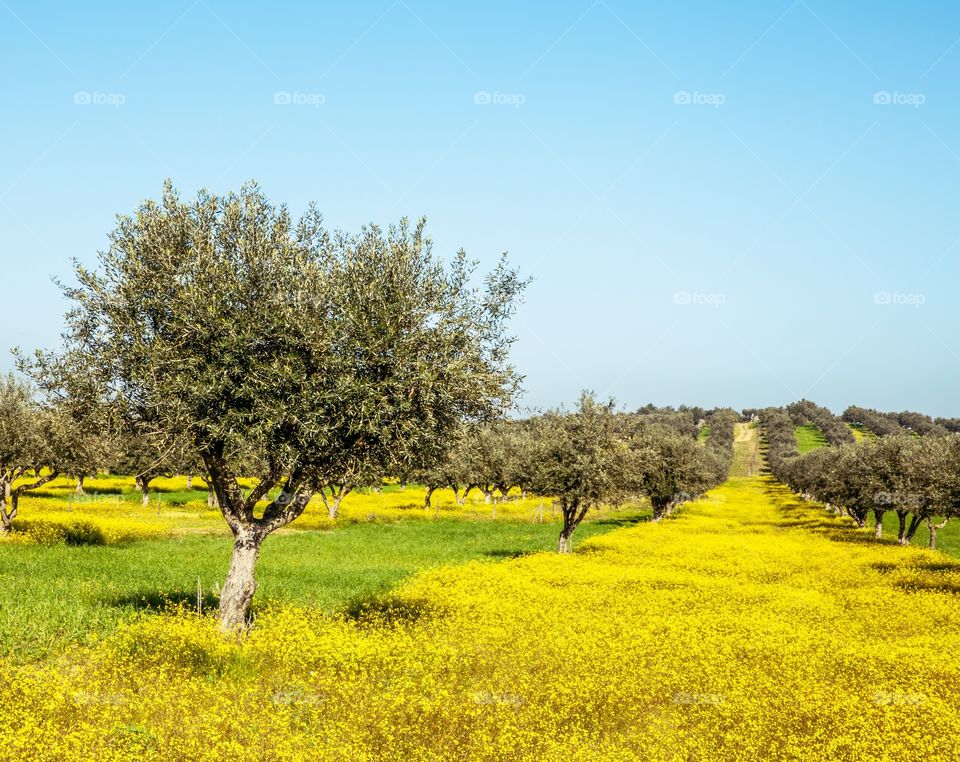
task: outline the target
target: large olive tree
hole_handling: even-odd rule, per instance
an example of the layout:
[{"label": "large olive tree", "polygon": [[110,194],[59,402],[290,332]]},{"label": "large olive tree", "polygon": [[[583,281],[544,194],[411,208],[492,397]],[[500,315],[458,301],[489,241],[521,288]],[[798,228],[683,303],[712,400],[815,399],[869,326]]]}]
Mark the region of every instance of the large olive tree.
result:
[{"label": "large olive tree", "polygon": [[[132,216],[121,216],[96,269],[76,266],[78,285],[65,289],[74,306],[67,316],[65,356],[83,358],[77,369],[102,379],[106,395],[126,419],[165,437],[185,436],[200,457],[234,538],[233,555],[220,598],[221,626],[226,630],[246,626],[256,586],[254,569],[264,537],[299,517],[332,470],[344,463],[400,474],[440,453],[442,441],[464,421],[500,415],[511,403],[520,379],[508,359],[507,323],[524,284],[503,260],[479,288],[471,283],[475,267],[461,250],[447,266],[434,255],[423,224],[364,228],[357,234],[327,231],[314,207],[295,222],[284,206],[273,206],[254,183],[224,197],[201,191],[193,202],[182,202],[168,182],[159,201],[145,201]],[[263,463],[256,486],[246,491],[237,483],[243,463]]]}]

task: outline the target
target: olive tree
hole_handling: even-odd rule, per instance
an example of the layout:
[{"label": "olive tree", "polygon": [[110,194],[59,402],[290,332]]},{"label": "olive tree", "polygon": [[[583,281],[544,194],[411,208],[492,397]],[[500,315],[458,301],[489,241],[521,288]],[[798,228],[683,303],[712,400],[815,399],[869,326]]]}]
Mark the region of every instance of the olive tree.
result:
[{"label": "olive tree", "polygon": [[464,439],[461,450],[468,476],[468,492],[470,487],[476,487],[483,493],[485,503],[491,503],[495,489],[505,496],[508,489],[510,449],[510,441],[507,421],[497,421],[476,427],[469,431]]},{"label": "olive tree", "polygon": [[636,469],[633,475],[639,490],[649,498],[653,509],[653,520],[658,521],[667,516],[675,506],[698,496],[707,489],[722,481],[726,476],[730,463],[724,454],[702,446],[690,436],[660,425],[642,427],[639,437],[639,445],[644,454],[640,468]]},{"label": "olive tree", "polygon": [[540,448],[530,486],[535,493],[552,496],[561,508],[563,520],[558,542],[559,553],[571,551],[571,537],[590,509],[604,503],[618,502],[624,498],[630,482],[630,474],[637,457],[621,434],[621,422],[615,412],[613,400],[607,403],[598,402],[593,395],[584,392],[574,412],[550,411],[535,421],[536,437]]},{"label": "olive tree", "polygon": [[40,488],[57,478],[62,473],[76,472],[83,467],[87,453],[82,444],[85,432],[69,415],[63,407],[38,398],[34,389],[25,381],[10,374],[0,379],[0,535],[10,534],[13,520],[18,516],[20,498],[26,493]]},{"label": "olive tree", "polygon": [[415,469],[408,474],[409,478],[424,485],[426,489],[424,503],[426,508],[431,508],[433,493],[445,487],[452,489],[456,505],[463,505],[470,491],[474,486],[470,481],[470,472],[466,454],[466,432],[462,430],[452,433],[445,442],[439,455],[425,466]]},{"label": "olive tree", "polygon": [[115,435],[115,455],[110,462],[111,472],[134,477],[135,486],[141,497],[141,505],[145,507],[150,503],[150,486],[154,480],[164,477],[172,477],[190,463],[188,452],[188,443],[180,436],[154,430],[140,421],[121,424]]},{"label": "olive tree", "polygon": [[[346,461],[400,474],[439,455],[444,438],[464,422],[499,416],[511,403],[520,379],[510,362],[507,323],[525,283],[503,260],[478,286],[473,281],[476,265],[460,250],[447,265],[434,255],[422,221],[384,229],[369,225],[356,234],[328,231],[313,206],[296,222],[284,206],[273,206],[254,183],[224,197],[201,191],[192,202],[182,202],[168,181],[159,201],[145,201],[132,216],[121,216],[96,269],[76,265],[77,285],[65,289],[74,306],[67,315],[66,351],[103,382],[104,394],[123,416],[165,437],[184,437],[201,459],[235,543],[219,603],[222,629],[246,627],[256,586],[254,571],[262,542],[269,534],[300,516],[335,464]],[[245,491],[237,481],[243,463],[263,463],[254,487]]]}]

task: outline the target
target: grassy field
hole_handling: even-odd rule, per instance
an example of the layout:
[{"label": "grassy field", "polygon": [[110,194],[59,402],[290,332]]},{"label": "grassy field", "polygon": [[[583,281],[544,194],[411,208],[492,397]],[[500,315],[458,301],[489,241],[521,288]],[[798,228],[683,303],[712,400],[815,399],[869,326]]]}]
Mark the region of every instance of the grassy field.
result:
[{"label": "grassy field", "polygon": [[[60,653],[67,645],[109,635],[118,622],[139,611],[158,611],[173,603],[187,602],[195,608],[199,582],[202,604],[213,609],[230,557],[229,533],[218,511],[206,507],[205,494],[187,491],[181,480],[161,481],[159,510],[155,501],[143,508],[128,479],[103,479],[89,484],[86,498],[71,497],[72,484],[63,480],[40,496],[24,499],[18,534],[0,545],[0,650],[14,663],[47,658]],[[548,500],[540,523],[540,499],[506,501],[494,507],[477,498],[458,508],[450,494],[438,493],[435,500],[439,509],[424,510],[422,489],[387,486],[381,491],[347,496],[339,524],[329,521],[322,506],[314,503],[303,518],[266,540],[258,569],[258,607],[284,602],[327,611],[344,610],[386,591],[419,569],[476,560],[494,561],[555,547],[559,526]],[[576,531],[575,542],[648,517],[645,508],[597,511]]]},{"label": "grassy field", "polygon": [[[226,641],[216,633],[214,620],[188,612],[146,613],[122,623],[112,634],[48,662],[0,670],[0,736],[6,756],[36,759],[376,759],[471,759],[621,760],[631,759],[954,759],[960,757],[960,614],[954,595],[960,588],[960,564],[924,550],[877,542],[765,477],[735,478],[661,524],[642,523],[593,538],[569,557],[548,553],[435,567],[408,578],[378,602],[333,617],[320,607],[285,604],[263,608],[251,635],[240,641]],[[304,595],[289,582],[289,598]]]},{"label": "grassy field", "polygon": [[847,423],[854,437],[855,441],[868,440],[875,440],[876,436],[873,432],[859,424],[851,424]]},{"label": "grassy field", "polygon": [[795,436],[799,453],[803,454],[827,445],[823,434],[817,426],[813,424],[806,424],[795,428]]}]

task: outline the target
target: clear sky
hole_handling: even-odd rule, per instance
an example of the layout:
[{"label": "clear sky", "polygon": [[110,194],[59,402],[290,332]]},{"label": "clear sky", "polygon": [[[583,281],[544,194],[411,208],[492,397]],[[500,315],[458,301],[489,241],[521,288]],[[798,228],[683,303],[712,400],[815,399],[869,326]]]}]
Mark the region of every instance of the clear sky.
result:
[{"label": "clear sky", "polygon": [[298,212],[314,199],[332,228],[427,215],[437,253],[448,255],[461,246],[488,267],[503,249],[534,282],[517,317],[515,361],[526,377],[526,405],[570,403],[584,386],[634,407],[645,403],[760,406],[808,397],[839,411],[849,404],[960,416],[960,327],[955,306],[960,278],[960,4],[953,2],[629,2],[614,0],[538,3],[397,1],[313,3],[177,0],[161,3],[0,1],[0,64],[4,73],[0,127],[0,369],[12,367],[8,348],[55,345],[65,305],[50,276],[68,276],[71,256],[92,263],[118,213],[131,211],[170,177],[185,196],[204,186],[221,193],[255,177],[269,196]]}]

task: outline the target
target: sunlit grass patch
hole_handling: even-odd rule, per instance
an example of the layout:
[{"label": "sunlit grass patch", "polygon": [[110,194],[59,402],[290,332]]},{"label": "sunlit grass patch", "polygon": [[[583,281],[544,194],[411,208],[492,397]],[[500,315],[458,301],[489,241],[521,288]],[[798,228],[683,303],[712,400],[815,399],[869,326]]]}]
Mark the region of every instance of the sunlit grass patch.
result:
[{"label": "sunlit grass patch", "polygon": [[826,439],[823,434],[817,426],[813,424],[806,424],[796,427],[795,434],[797,445],[800,455],[827,445]]}]

